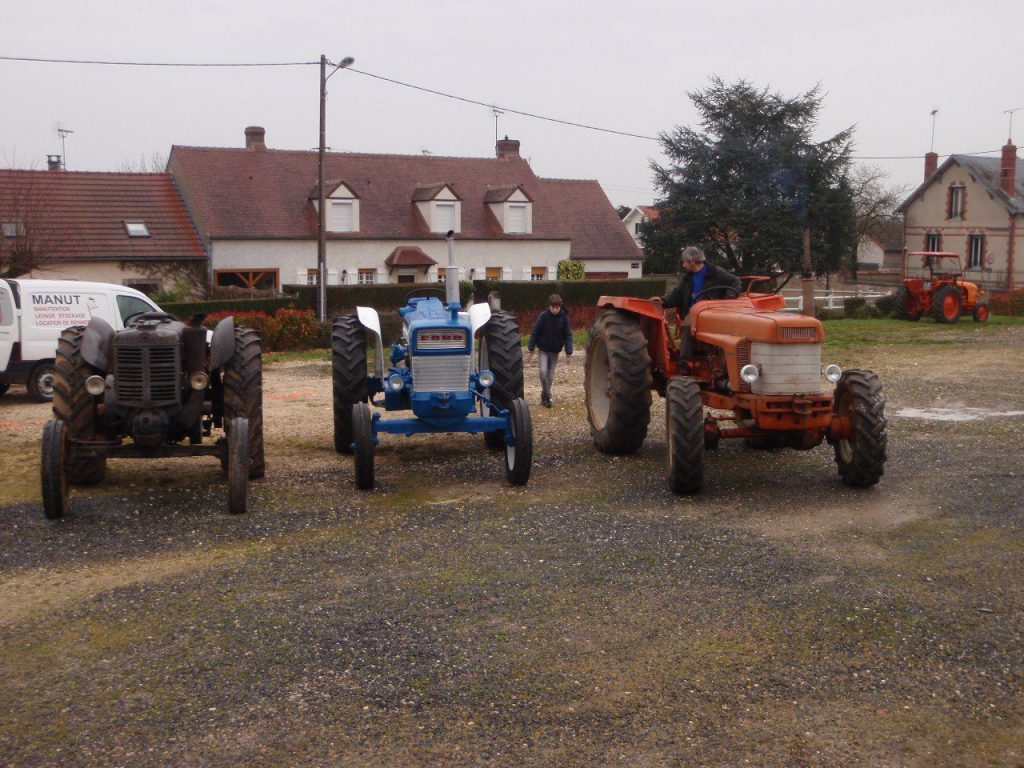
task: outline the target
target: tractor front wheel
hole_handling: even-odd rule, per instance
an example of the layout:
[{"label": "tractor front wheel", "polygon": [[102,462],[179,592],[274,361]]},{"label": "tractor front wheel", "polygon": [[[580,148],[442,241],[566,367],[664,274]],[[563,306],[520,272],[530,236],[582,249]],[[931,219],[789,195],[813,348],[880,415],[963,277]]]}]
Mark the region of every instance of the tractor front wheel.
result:
[{"label": "tractor front wheel", "polygon": [[250,473],[250,432],[248,419],[241,417],[233,417],[228,424],[227,459],[228,509],[231,514],[244,514],[247,510],[247,496]]},{"label": "tractor front wheel", "polygon": [[352,453],[353,433],[353,406],[368,401],[368,380],[365,330],[356,315],[345,315],[334,319],[332,327],[332,368],[334,443],[336,452],[348,454]]},{"label": "tractor front wheel", "polygon": [[371,409],[368,403],[362,402],[352,406],[352,423],[354,443],[354,457],[356,485],[359,490],[372,490],[375,486],[374,451],[374,444]]},{"label": "tractor front wheel", "polygon": [[886,460],[887,432],[887,422],[884,413],[885,400],[878,377],[870,371],[852,369],[844,372],[835,389],[833,406],[835,414],[849,421],[847,436],[833,440],[836,464],[843,482],[853,487],[867,487],[878,483],[883,474]]},{"label": "tractor front wheel", "polygon": [[[82,359],[81,348],[84,331],[83,325],[64,329],[58,339],[52,388],[54,417],[62,421],[69,439],[91,441],[102,439],[98,428],[97,399],[85,390],[85,380],[99,372]],[[105,476],[106,457],[79,457],[68,462],[69,482],[78,485],[87,485],[101,482]]]},{"label": "tractor front wheel", "polygon": [[[514,315],[504,312],[495,312],[484,326],[479,343],[478,370],[490,370],[494,375],[494,384],[483,393],[498,407],[508,410],[515,398],[522,398],[524,394],[524,375],[520,331]],[[506,447],[504,430],[483,432],[486,445],[494,450]],[[486,406],[482,406],[484,415],[496,415]]]},{"label": "tractor front wheel", "polygon": [[962,310],[962,298],[959,290],[954,285],[947,285],[942,287],[932,295],[930,313],[935,322],[950,324],[955,323],[959,320]]},{"label": "tractor front wheel", "polygon": [[600,313],[593,323],[586,348],[584,385],[588,419],[593,442],[600,451],[615,454],[633,453],[640,448],[646,436],[650,418],[652,375],[646,337],[637,318],[615,309]]},{"label": "tractor front wheel", "polygon": [[59,419],[50,419],[44,426],[41,451],[41,483],[44,515],[51,520],[62,518],[67,510],[69,493],[69,482],[67,460],[68,448],[65,422]]},{"label": "tractor front wheel", "polygon": [[972,316],[975,322],[984,322],[988,320],[990,314],[988,304],[979,304],[973,309]]},{"label": "tractor front wheel", "polygon": [[700,388],[696,381],[689,377],[673,377],[668,383],[666,390],[666,418],[667,466],[671,491],[681,495],[690,495],[700,492],[703,483],[705,450],[703,405]]},{"label": "tractor front wheel", "polygon": [[235,346],[233,355],[225,366],[223,374],[224,410],[225,421],[229,422],[237,416],[248,420],[249,479],[261,479],[265,473],[262,402],[262,367],[260,334],[254,329],[241,326],[235,326]]},{"label": "tractor front wheel", "polygon": [[517,398],[509,405],[512,436],[514,440],[514,445],[505,445],[505,466],[506,478],[509,484],[521,486],[527,483],[531,472],[533,444],[532,422],[527,403],[522,398]]}]

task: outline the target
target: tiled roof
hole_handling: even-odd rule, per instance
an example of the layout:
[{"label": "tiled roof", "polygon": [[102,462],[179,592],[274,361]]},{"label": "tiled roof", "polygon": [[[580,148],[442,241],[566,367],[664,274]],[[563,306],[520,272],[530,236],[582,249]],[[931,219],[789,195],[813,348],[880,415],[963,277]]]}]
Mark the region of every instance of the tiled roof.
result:
[{"label": "tiled roof", "polygon": [[638,208],[648,220],[654,221],[658,220],[660,213],[660,209],[650,206],[637,206]]},{"label": "tiled roof", "polygon": [[[637,259],[641,254],[596,181],[555,180],[538,178],[524,159],[514,156],[504,159],[345,153],[327,153],[325,173],[331,178],[340,179],[360,198],[359,232],[327,234],[330,239],[443,239],[443,234],[433,233],[412,202],[416,190],[429,184],[448,184],[462,198],[460,239],[570,240],[573,257],[592,259]],[[317,229],[317,214],[307,195],[311,185],[317,184],[317,153],[306,151],[266,150],[173,146],[169,165],[202,232],[213,239],[277,239],[315,238]],[[533,233],[507,236],[485,202],[489,189],[521,187],[533,201]]]},{"label": "tiled roof", "polygon": [[991,195],[1005,206],[1009,212],[1018,215],[1024,215],[1024,159],[1016,159],[1014,195],[1008,196],[1000,187],[1000,158],[984,158],[975,156],[954,154],[949,157],[933,174],[914,190],[911,194],[901,205],[898,210],[903,211],[933,183],[951,164],[956,163],[966,169]]},{"label": "tiled roof", "polygon": [[[0,170],[0,220],[19,219],[26,222],[53,257],[60,260],[77,259],[102,260],[162,260],[205,259],[205,252],[169,173],[124,173]],[[143,221],[149,230],[150,237],[128,237],[124,221]]]},{"label": "tiled roof", "polygon": [[526,191],[522,189],[522,185],[510,186],[488,189],[484,197],[484,202],[489,204],[494,203],[505,202],[517,191],[521,191],[526,198],[532,202],[532,199]]},{"label": "tiled roof", "polygon": [[413,193],[411,200],[415,202],[421,202],[433,200],[444,189],[448,188],[457,199],[461,199],[455,191],[451,189],[450,185],[446,183],[437,183],[439,184],[423,185],[417,186]]},{"label": "tiled roof", "polygon": [[403,267],[427,267],[435,265],[437,262],[426,254],[423,250],[418,247],[410,246],[400,246],[395,248],[385,260],[384,264],[390,268]]}]

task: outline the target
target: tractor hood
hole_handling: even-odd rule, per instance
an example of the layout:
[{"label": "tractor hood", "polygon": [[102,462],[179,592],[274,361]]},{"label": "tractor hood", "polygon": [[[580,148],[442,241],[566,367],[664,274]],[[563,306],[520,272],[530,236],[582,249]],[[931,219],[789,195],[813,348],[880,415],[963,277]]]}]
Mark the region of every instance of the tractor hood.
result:
[{"label": "tractor hood", "polygon": [[820,322],[816,319],[802,315],[759,309],[749,300],[742,299],[705,302],[700,302],[690,312],[690,325],[698,338],[713,337],[732,337],[745,338],[751,341],[779,344],[794,343],[824,343],[824,332]]}]

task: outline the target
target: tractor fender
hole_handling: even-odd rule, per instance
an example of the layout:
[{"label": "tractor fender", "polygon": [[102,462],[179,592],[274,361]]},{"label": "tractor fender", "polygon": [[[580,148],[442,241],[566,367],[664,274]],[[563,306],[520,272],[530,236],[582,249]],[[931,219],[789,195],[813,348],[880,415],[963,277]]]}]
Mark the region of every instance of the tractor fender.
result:
[{"label": "tractor fender", "polygon": [[357,306],[356,310],[358,319],[365,329],[370,332],[374,344],[375,354],[375,374],[378,379],[384,379],[384,353],[380,322],[377,311],[374,308]]},{"label": "tractor fender", "polygon": [[91,319],[85,329],[81,344],[81,354],[83,359],[94,368],[101,372],[105,373],[109,371],[113,341],[115,333],[109,323],[100,317],[96,316]]},{"label": "tractor fender", "polygon": [[235,325],[233,316],[228,316],[221,320],[214,329],[210,344],[210,370],[217,370],[223,367],[231,358],[234,353],[235,345]]},{"label": "tractor fender", "polygon": [[470,336],[473,346],[471,357],[471,366],[475,369],[477,359],[476,352],[476,333],[488,323],[492,315],[491,309],[489,303],[480,303],[472,305],[469,309],[468,315],[471,326],[471,331]]}]

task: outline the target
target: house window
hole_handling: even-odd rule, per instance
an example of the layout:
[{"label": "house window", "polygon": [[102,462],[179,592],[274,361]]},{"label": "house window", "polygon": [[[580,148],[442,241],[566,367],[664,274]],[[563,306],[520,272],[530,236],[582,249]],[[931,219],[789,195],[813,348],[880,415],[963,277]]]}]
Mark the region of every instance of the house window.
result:
[{"label": "house window", "polygon": [[527,205],[524,203],[509,203],[506,225],[505,229],[506,233],[518,233],[522,234],[527,232]]},{"label": "house window", "polygon": [[486,267],[485,272],[485,276],[486,280],[491,281],[500,281],[502,277],[502,267]]},{"label": "house window", "polygon": [[2,230],[3,236],[13,238],[13,237],[24,236],[25,232],[24,222],[18,220],[16,221],[6,221],[2,222]]},{"label": "house window", "polygon": [[306,272],[306,285],[313,286],[318,285],[318,278],[319,270],[316,268],[308,268]]},{"label": "house window", "polygon": [[455,202],[436,202],[434,215],[435,219],[435,224],[434,231],[445,232],[456,229],[455,215],[456,207]]},{"label": "house window", "polygon": [[126,221],[124,223],[125,228],[129,237],[149,237],[150,233],[146,224],[142,221]]},{"label": "house window", "polygon": [[963,214],[963,206],[965,189],[963,185],[952,185],[949,189],[949,202],[947,218],[952,219],[962,218]]},{"label": "house window", "polygon": [[274,269],[267,270],[215,270],[215,283],[217,287],[235,287],[253,290],[261,290],[276,291],[278,287],[278,270]]},{"label": "house window", "polygon": [[127,278],[122,281],[122,285],[141,291],[147,295],[151,295],[161,290],[161,281],[156,279],[134,278]]},{"label": "house window", "polygon": [[358,270],[358,284],[362,285],[373,284],[376,282],[376,269],[361,269]]},{"label": "house window", "polygon": [[397,277],[397,282],[401,284],[402,283],[415,283],[415,275],[409,274],[399,274]]},{"label": "house window", "polygon": [[981,234],[971,234],[968,238],[968,268],[981,268],[984,266],[985,246],[985,235]]},{"label": "house window", "polygon": [[543,281],[547,279],[547,267],[531,267],[531,281]]},{"label": "house window", "polygon": [[634,233],[636,234],[640,234],[642,222],[639,221],[634,224]]},{"label": "house window", "polygon": [[941,233],[928,233],[925,237],[925,250],[931,252],[938,252],[942,250],[942,237]]},{"label": "house window", "polygon": [[332,200],[330,209],[331,217],[331,222],[329,228],[331,232],[351,232],[355,231],[354,220],[354,205],[352,200]]}]

